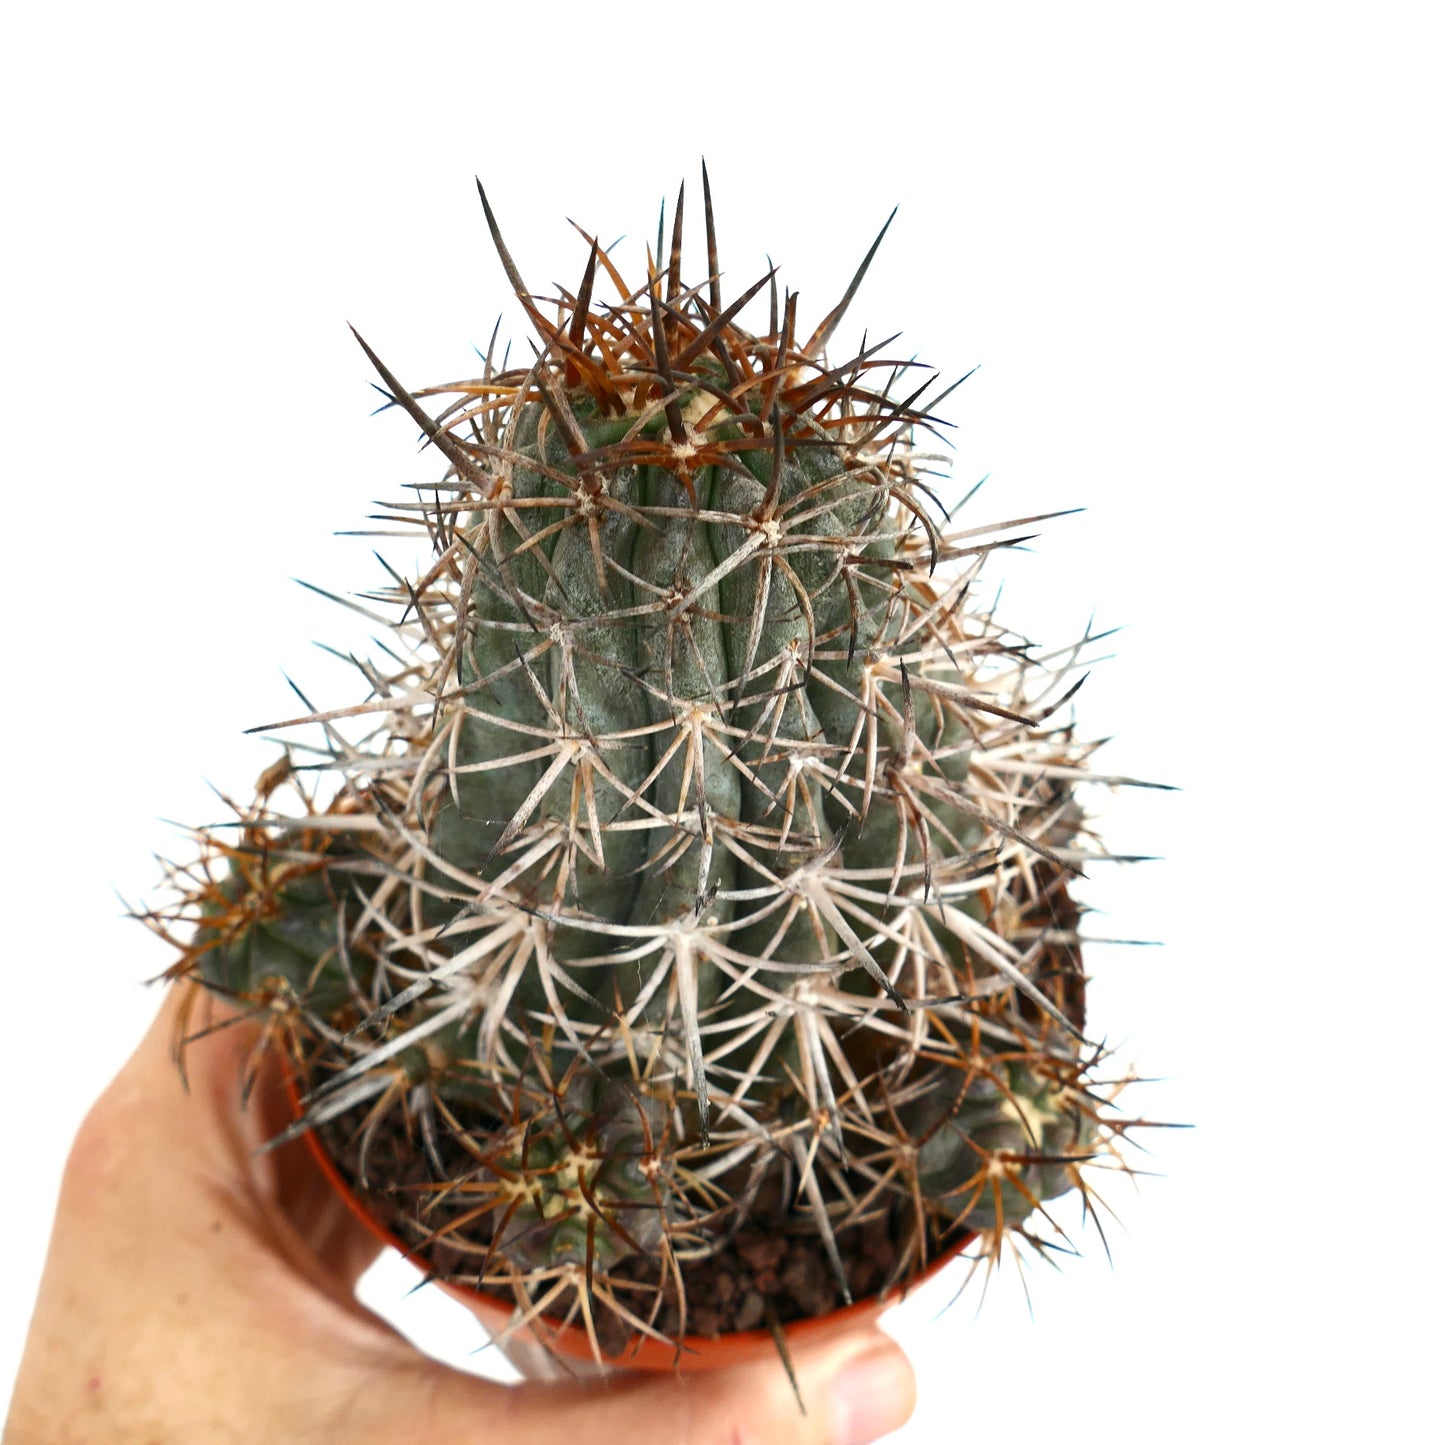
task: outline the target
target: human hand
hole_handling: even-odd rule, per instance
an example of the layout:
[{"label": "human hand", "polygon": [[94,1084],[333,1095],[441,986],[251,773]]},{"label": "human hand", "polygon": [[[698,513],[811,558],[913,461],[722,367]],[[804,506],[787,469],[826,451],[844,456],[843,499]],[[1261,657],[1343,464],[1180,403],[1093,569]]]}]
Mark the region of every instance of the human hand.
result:
[{"label": "human hand", "polygon": [[777,1360],[688,1377],[621,1378],[605,1384],[491,1384],[428,1359],[354,1298],[354,1286],[380,1247],[334,1193],[301,1140],[259,1155],[256,1148],[287,1122],[277,1062],[269,1055],[247,1108],[240,1107],[239,1080],[255,1042],[254,1026],[237,1021],[187,1048],[187,1092],[171,1054],[185,986],[175,986],[144,1040],[82,1125],[65,1172],[49,1252],[3,1445],[223,1445],[398,1445],[505,1440],[511,1445],[650,1440],[663,1445],[864,1445],[903,1423],[913,1406],[913,1374],[902,1352],[876,1329],[797,1350],[793,1359],[806,1415]]}]

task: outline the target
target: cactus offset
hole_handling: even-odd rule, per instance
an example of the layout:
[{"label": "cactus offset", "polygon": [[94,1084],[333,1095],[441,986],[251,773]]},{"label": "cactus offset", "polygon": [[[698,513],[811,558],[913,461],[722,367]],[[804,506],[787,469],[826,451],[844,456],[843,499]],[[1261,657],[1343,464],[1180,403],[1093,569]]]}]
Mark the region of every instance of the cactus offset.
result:
[{"label": "cactus offset", "polygon": [[[322,724],[323,770],[313,792],[277,772],[243,813],[240,843],[205,835],[206,855],[156,924],[197,923],[174,970],[266,1015],[306,1081],[301,1129],[322,1128],[363,1192],[439,1273],[513,1291],[526,1308],[612,1315],[612,1343],[633,1332],[685,1331],[688,1265],[718,1253],[765,1198],[792,1199],[849,1298],[840,1232],[885,1217],[897,1245],[891,1278],[907,1278],[961,1231],[980,1232],[989,1256],[1046,1201],[1085,1185],[1084,1164],[1116,1162],[1121,1131],[1092,1077],[1072,879],[1096,848],[1076,795],[1091,751],[1059,717],[1080,648],[1043,660],[970,601],[985,557],[1031,520],[950,532],[922,478],[930,406],[877,345],[837,366],[823,355],[873,251],[840,303],[807,336],[770,274],[725,306],[709,197],[707,276],[682,284],[680,195],[667,259],[633,290],[593,240],[579,291],[546,301],[529,293],[486,207],[495,246],[541,342],[529,367],[487,361],[482,377],[411,394],[367,347],[388,392],[449,464],[433,495],[395,504],[390,519],[428,531],[436,553],[425,574],[389,590],[397,609],[386,674],[368,662],[358,705],[278,725]],[[748,333],[739,314],[767,287],[768,330]],[[304,801],[300,816],[271,804],[284,779]]]}]

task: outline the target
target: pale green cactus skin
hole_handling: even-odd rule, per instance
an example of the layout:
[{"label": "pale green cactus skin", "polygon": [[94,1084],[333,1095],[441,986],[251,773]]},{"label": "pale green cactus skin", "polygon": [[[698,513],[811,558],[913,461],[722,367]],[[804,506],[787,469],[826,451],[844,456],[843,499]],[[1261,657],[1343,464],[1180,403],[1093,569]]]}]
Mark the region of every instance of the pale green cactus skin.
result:
[{"label": "pale green cactus skin", "polygon": [[[450,464],[434,503],[399,503],[398,519],[428,528],[435,565],[397,587],[391,675],[368,664],[360,736],[324,718],[330,797],[303,788],[306,817],[289,820],[264,791],[222,876],[185,897],[201,926],[180,968],[240,1002],[289,1009],[291,1047],[312,1081],[299,1130],[417,1118],[432,1192],[407,1237],[445,1228],[448,1246],[511,1269],[514,1284],[585,1265],[588,1279],[641,1255],[670,1281],[681,1238],[694,1254],[729,1235],[768,1172],[781,1174],[837,1266],[834,1232],[860,1199],[892,1199],[927,1232],[918,1254],[967,1229],[997,1238],[1082,1181],[1082,1164],[1118,1152],[1082,1059],[1083,982],[1070,880],[1094,849],[1079,796],[1090,751],[1055,714],[1079,649],[1044,662],[971,600],[976,570],[1015,525],[950,532],[932,520],[914,443],[928,416],[868,381],[871,352],[840,368],[822,359],[842,306],[800,342],[791,297],[758,337],[722,309],[717,278],[686,292],[678,279],[680,220],[669,268],[646,289],[597,306],[600,252],[555,326],[526,300],[544,347],[537,364],[411,395],[367,348],[390,393]],[[458,1224],[451,1194],[495,1203]],[[492,223],[513,286],[526,293]]]},{"label": "pale green cactus skin", "polygon": [[[673,474],[659,467],[623,465],[607,472],[607,491],[630,515],[611,514],[598,530],[601,554],[617,565],[602,596],[588,531],[567,525],[577,470],[553,427],[542,458],[536,438],[541,407],[524,410],[509,481],[516,498],[557,502],[522,511],[513,555],[500,565],[481,559],[458,674],[470,710],[461,724],[452,782],[430,830],[433,846],[448,862],[489,881],[511,870],[516,817],[525,817],[533,832],[579,833],[575,767],[562,768],[538,802],[528,802],[556,764],[556,754],[533,756],[542,737],[597,739],[609,777],[592,783],[602,863],[579,852],[560,898],[544,881],[550,856],[511,881],[513,889],[550,908],[552,915],[657,930],[702,909],[737,953],[800,965],[837,954],[837,937],[801,923],[775,941],[776,919],[727,926],[753,912],[739,896],[812,859],[838,841],[842,869],[892,867],[902,842],[905,863],[917,863],[920,842],[887,811],[860,823],[855,805],[866,762],[857,744],[862,672],[905,616],[890,586],[900,527],[880,504],[875,479],[846,472],[836,449],[818,445],[786,456],[774,488],[774,455],[758,449],[739,453],[748,475],[714,465],[693,477],[696,505]],[[948,708],[917,708],[909,744],[948,785],[964,783],[970,754],[965,726]],[[601,953],[599,929],[561,924],[550,937],[558,961]],[[745,525],[775,497],[786,570]],[[596,997],[636,994],[637,970],[589,969],[587,988]],[[941,799],[936,822],[966,847],[984,831],[975,815]],[[663,848],[648,822],[694,808],[699,794],[706,800],[691,836],[674,835]],[[580,404],[575,408],[589,454],[615,443],[619,423],[591,421]],[[875,747],[891,760],[906,748],[900,717],[879,719]],[[728,981],[705,961],[698,972],[698,1008],[711,1007]],[[567,637],[523,669],[518,652],[554,627]],[[935,664],[923,682],[962,683],[955,668]],[[840,769],[856,784],[851,807],[829,773]],[[680,618],[657,601],[680,595],[690,603]],[[740,428],[727,420],[713,429],[718,440],[737,439]],[[539,979],[528,978],[526,999],[543,1008]],[[686,766],[689,723],[698,727],[692,767]],[[734,852],[707,836],[723,830],[740,844]],[[838,560],[844,545],[852,560],[846,578]]]}]

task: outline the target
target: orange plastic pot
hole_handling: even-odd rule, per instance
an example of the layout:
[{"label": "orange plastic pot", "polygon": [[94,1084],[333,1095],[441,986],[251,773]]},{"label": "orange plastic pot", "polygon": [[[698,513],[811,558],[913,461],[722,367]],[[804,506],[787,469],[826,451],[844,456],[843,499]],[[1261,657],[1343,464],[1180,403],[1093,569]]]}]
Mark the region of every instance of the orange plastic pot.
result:
[{"label": "orange plastic pot", "polygon": [[[687,1373],[717,1369],[777,1357],[777,1344],[770,1330],[739,1331],[715,1337],[685,1336],[679,1343],[638,1336],[621,1355],[606,1362],[606,1369]],[[800,1346],[847,1334],[869,1324],[907,1292],[938,1272],[975,1238],[965,1233],[954,1248],[939,1257],[921,1274],[882,1297],[872,1297],[822,1317],[788,1324],[782,1328],[788,1344]],[[525,1327],[530,1338],[517,1350],[514,1336],[503,1350],[526,1374],[535,1374],[548,1356],[560,1356],[587,1368],[598,1364],[585,1328],[538,1318]],[[313,1131],[302,1136],[320,1169],[356,1218],[377,1238],[425,1270],[427,1263],[377,1219],[357,1197]],[[494,1336],[502,1333],[513,1319],[514,1303],[483,1291],[438,1281],[445,1293],[465,1306]],[[294,1104],[299,1105],[293,1081],[288,1081]]]}]

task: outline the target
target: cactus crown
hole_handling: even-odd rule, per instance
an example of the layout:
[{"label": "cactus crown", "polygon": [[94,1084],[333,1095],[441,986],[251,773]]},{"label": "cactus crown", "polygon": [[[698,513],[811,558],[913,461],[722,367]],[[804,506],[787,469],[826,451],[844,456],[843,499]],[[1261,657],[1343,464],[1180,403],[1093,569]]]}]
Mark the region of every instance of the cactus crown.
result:
[{"label": "cactus crown", "polygon": [[[805,337],[793,292],[779,299],[774,272],[725,304],[711,202],[706,203],[707,276],[683,284],[681,193],[667,247],[634,290],[592,237],[580,287],[548,300],[529,292],[482,197],[497,252],[539,338],[526,367],[487,356],[482,376],[411,394],[363,342],[389,394],[448,463],[433,491],[390,506],[387,521],[427,531],[432,565],[369,600],[391,608],[385,666],[362,662],[363,699],[275,726],[313,726],[240,813],[240,840],[210,830],[171,907],[148,915],[183,951],[174,969],[263,1016],[306,1080],[299,1130],[320,1128],[366,1194],[437,1273],[515,1292],[524,1309],[581,1316],[607,1349],[636,1334],[686,1334],[689,1290],[757,1219],[812,1239],[840,1300],[913,1274],[953,1236],[977,1232],[990,1258],[1051,1198],[1085,1186],[1084,1164],[1117,1161],[1119,1133],[1086,1045],[1074,878],[1096,847],[1077,797],[1091,750],[1063,719],[1082,645],[1042,657],[970,597],[984,558],[1032,520],[955,530],[925,484],[931,403],[879,342],[838,365],[824,355],[874,250],[841,300]],[[879,1271],[856,1269],[849,1242],[870,1225],[889,1242]],[[768,330],[745,331],[740,313],[767,288]]]}]

